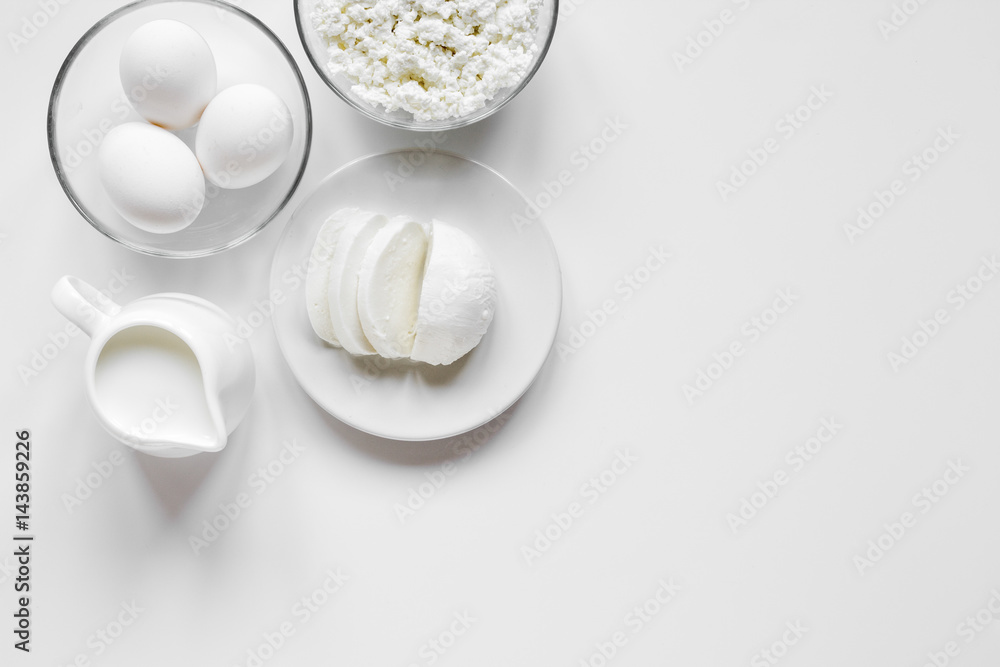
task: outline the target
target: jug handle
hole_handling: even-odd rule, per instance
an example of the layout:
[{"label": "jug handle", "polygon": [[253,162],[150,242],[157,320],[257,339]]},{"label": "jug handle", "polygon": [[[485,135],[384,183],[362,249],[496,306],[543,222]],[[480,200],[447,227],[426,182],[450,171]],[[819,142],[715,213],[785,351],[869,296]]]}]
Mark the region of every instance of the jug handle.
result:
[{"label": "jug handle", "polygon": [[100,329],[108,325],[111,318],[122,309],[108,297],[89,284],[72,276],[65,276],[56,283],[51,293],[52,302],[60,313],[91,337]]}]

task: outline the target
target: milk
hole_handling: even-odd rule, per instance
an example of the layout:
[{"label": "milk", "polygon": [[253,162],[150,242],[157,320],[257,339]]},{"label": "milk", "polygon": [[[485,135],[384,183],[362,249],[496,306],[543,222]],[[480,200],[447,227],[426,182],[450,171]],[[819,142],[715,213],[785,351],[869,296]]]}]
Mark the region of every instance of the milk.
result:
[{"label": "milk", "polygon": [[230,434],[247,413],[253,395],[256,374],[252,352],[248,345],[232,346],[228,343],[239,335],[236,321],[213,303],[189,294],[169,293],[146,295],[121,307],[91,285],[73,276],[63,276],[52,289],[52,301],[57,309],[91,339],[85,365],[87,399],[103,427],[117,440],[136,450],[156,457],[175,458],[223,450]]},{"label": "milk", "polygon": [[149,441],[176,441],[209,447],[216,443],[218,436],[208,409],[201,367],[190,347],[176,335],[158,327],[148,326],[133,326],[114,334],[105,345],[98,358],[95,373],[95,398],[106,416],[123,430]]}]

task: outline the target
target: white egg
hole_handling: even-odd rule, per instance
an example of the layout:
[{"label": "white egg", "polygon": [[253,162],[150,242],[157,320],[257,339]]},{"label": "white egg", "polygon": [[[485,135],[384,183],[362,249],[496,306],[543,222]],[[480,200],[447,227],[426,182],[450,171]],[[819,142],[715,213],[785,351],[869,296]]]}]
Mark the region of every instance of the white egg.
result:
[{"label": "white egg", "polygon": [[154,233],[172,233],[186,228],[198,217],[205,200],[205,181],[197,159],[184,142],[166,130],[149,124],[134,122],[124,124],[112,129],[102,141],[98,150],[98,163],[100,179],[115,209],[129,222],[139,228]]},{"label": "white egg", "polygon": [[236,189],[248,187],[257,184],[275,172],[287,157],[292,144],[293,128],[291,114],[282,99],[266,87],[254,84],[239,84],[221,91],[209,104],[202,115],[195,140],[195,151],[208,180],[221,188]]},{"label": "white egg", "polygon": [[161,19],[148,22],[134,31],[127,40],[122,50],[119,66],[122,85],[127,96],[138,113],[150,122],[170,130],[184,129],[197,123],[203,111],[216,93],[217,85],[217,73],[215,60],[209,45],[199,33],[188,25],[176,20]]}]

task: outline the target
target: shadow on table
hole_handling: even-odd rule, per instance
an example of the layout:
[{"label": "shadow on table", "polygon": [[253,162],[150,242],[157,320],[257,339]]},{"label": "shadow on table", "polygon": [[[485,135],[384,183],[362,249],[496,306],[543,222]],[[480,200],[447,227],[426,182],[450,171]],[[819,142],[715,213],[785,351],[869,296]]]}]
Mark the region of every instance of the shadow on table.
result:
[{"label": "shadow on table", "polygon": [[150,488],[155,495],[168,518],[172,519],[179,516],[216,466],[220,466],[220,470],[236,470],[240,467],[235,462],[235,458],[245,456],[251,430],[238,428],[230,436],[226,447],[220,452],[209,454],[197,454],[182,458],[162,458],[139,453],[135,455],[139,467],[147,479]]},{"label": "shadow on table", "polygon": [[506,423],[512,418],[520,400],[488,422],[468,432],[443,439],[424,441],[403,441],[379,437],[356,429],[333,417],[314,402],[304,396],[316,414],[339,439],[361,453],[387,463],[404,466],[415,466],[436,465],[447,461],[465,458],[470,453],[490,445]]}]

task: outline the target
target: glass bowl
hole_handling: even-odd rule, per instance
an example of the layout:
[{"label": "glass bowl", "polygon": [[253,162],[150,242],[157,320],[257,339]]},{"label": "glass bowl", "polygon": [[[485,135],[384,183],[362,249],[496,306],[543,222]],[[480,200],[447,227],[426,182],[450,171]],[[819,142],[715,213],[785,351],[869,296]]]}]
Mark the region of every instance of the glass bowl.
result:
[{"label": "glass bowl", "polygon": [[[129,248],[145,254],[179,258],[211,255],[235,246],[256,234],[285,207],[299,184],[309,156],[312,132],[311,106],[302,74],[286,47],[260,20],[243,10],[221,0],[140,0],[112,12],[87,31],[68,54],[55,80],[48,108],[48,139],[50,155],[59,183],[76,209],[98,231]],[[113,128],[125,122],[144,122],[128,101],[119,78],[119,58],[123,44],[134,30],[148,21],[167,18],[182,21],[197,30],[211,46],[218,68],[218,91],[242,82],[266,86],[282,98],[291,113],[294,139],[287,159],[272,176],[251,187],[229,190],[218,188],[206,180],[206,200],[198,218],[187,228],[167,235],[148,232],[133,226],[114,209],[99,179],[96,152],[101,140]],[[197,125],[174,133],[193,149]]]},{"label": "glass bowl", "polygon": [[466,115],[442,120],[422,121],[416,120],[411,113],[400,109],[389,113],[384,107],[371,105],[352,90],[353,82],[343,73],[334,76],[326,69],[328,46],[312,26],[310,15],[319,0],[294,0],[295,18],[300,38],[311,63],[323,81],[342,99],[366,116],[390,126],[404,129],[422,131],[440,131],[454,129],[468,125],[492,115],[512,99],[527,85],[539,68],[547,53],[553,37],[558,16],[559,0],[543,0],[539,13],[536,43],[539,47],[532,60],[525,75],[516,85],[503,89],[491,100],[487,101],[484,107]]}]

